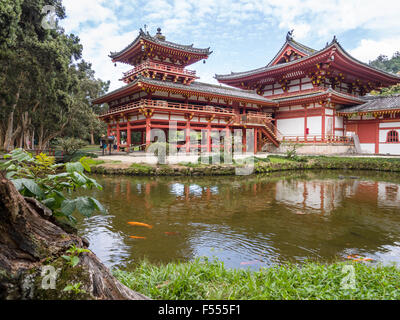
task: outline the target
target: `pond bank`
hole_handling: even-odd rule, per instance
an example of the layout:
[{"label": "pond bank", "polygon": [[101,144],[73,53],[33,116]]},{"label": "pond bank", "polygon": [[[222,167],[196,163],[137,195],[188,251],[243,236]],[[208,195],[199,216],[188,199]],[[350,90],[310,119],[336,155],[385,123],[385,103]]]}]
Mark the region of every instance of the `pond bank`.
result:
[{"label": "pond bank", "polygon": [[[345,157],[304,156],[294,158],[294,160],[281,156],[270,156],[267,158],[260,158],[254,157],[247,160],[253,160],[254,165],[254,169],[250,169],[249,173],[266,173],[290,170],[323,169],[358,170],[369,170],[391,172],[400,172],[400,159],[396,158],[373,158]],[[195,163],[185,163],[170,165],[155,165],[132,163],[98,161],[101,162],[92,167],[92,172],[100,174],[140,176],[214,176],[235,175],[237,169],[243,169],[244,165],[239,163],[231,164],[213,164],[207,165]]]},{"label": "pond bank", "polygon": [[[351,263],[339,262],[326,265],[313,262],[308,262],[300,266],[292,264],[271,267],[254,271],[239,269],[227,269],[222,262],[197,259],[190,262],[160,265],[152,264],[146,261],[141,262],[134,271],[128,272],[117,270],[113,274],[126,286],[154,299],[169,300],[183,300],[187,299],[200,300],[223,300],[234,299],[245,300],[254,299],[258,300],[293,299],[300,300],[307,299],[316,300],[357,299],[377,300],[400,299],[400,270],[395,266],[368,265],[367,263],[349,262]],[[348,289],[343,288],[344,280],[349,271],[342,273],[344,265],[354,270],[355,277],[354,288]],[[351,280],[346,283],[351,285]]]}]

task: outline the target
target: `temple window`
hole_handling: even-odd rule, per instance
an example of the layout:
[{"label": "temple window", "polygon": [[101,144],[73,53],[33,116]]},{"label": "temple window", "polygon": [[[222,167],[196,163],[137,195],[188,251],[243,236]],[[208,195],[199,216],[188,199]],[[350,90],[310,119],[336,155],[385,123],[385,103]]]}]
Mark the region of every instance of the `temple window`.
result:
[{"label": "temple window", "polygon": [[399,140],[399,136],[398,131],[394,130],[392,130],[387,133],[387,138],[386,142],[397,142],[398,144]]}]

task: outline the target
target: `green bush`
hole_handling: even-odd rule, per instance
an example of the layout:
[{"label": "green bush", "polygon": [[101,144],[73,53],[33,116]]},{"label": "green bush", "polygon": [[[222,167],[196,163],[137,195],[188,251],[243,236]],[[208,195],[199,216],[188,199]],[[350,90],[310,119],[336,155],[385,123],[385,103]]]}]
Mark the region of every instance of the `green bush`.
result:
[{"label": "green bush", "polygon": [[75,221],[73,214],[76,210],[85,216],[89,216],[96,210],[106,214],[106,209],[101,205],[99,201],[92,197],[80,197],[73,199],[68,198],[64,192],[69,194],[74,190],[78,188],[96,188],[102,191],[102,187],[96,181],[85,174],[85,171],[90,172],[91,159],[84,157],[78,161],[59,164],[55,164],[55,158],[42,154],[35,156],[21,149],[16,149],[3,157],[7,160],[0,164],[0,169],[5,170],[7,178],[12,181],[18,191],[24,196],[33,197],[52,210],[55,217],[66,218],[73,222]]}]

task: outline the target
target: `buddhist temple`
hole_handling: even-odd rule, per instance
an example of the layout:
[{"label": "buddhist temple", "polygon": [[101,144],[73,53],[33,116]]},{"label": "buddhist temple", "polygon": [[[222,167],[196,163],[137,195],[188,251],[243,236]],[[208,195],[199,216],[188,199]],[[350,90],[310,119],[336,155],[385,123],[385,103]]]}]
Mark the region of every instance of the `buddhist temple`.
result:
[{"label": "buddhist temple", "polygon": [[[178,146],[190,152],[193,148],[209,152],[214,149],[211,137],[214,131],[230,136],[235,129],[242,130],[245,142],[247,129],[253,129],[252,146],[254,151],[284,151],[284,144],[297,143],[304,145],[307,153],[345,153],[355,149],[359,152],[366,153],[400,154],[400,97],[379,97],[367,95],[372,91],[400,83],[400,76],[376,69],[350,56],[341,46],[335,37],[322,50],[314,50],[294,40],[293,33],[289,32],[281,49],[267,65],[258,69],[214,76],[222,85],[207,84],[199,81],[195,71],[186,69],[190,65],[208,59],[211,53],[210,48],[197,48],[192,45],[183,45],[168,41],[159,28],[154,36],[142,30],[134,41],[121,51],[110,53],[111,61],[131,65],[133,69],[123,74],[121,79],[126,85],[95,100],[94,104],[108,104],[109,109],[99,117],[108,124],[108,135],[113,134],[117,137],[118,148],[129,151],[134,145],[147,146],[151,144],[150,129],[161,129],[168,135],[170,121],[176,122],[176,129],[184,131],[184,135]],[[193,144],[190,138],[190,129],[206,132],[207,138]]]}]

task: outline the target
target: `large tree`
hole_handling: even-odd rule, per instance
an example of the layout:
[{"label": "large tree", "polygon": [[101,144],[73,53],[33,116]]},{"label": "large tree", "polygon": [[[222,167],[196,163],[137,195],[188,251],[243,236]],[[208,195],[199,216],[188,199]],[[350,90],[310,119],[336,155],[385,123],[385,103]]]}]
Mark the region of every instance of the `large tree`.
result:
[{"label": "large tree", "polygon": [[[369,62],[370,65],[374,67],[388,72],[395,73],[399,73],[400,71],[400,53],[398,50],[390,59],[386,56],[384,55],[380,55],[374,60]],[[390,86],[392,87],[382,89],[380,93],[379,94],[384,95],[391,95],[400,93],[400,84],[396,84],[398,85]],[[376,93],[377,95],[379,93],[377,91]]]},{"label": "large tree", "polygon": [[43,148],[54,138],[63,135],[68,131],[68,135],[87,138],[90,133],[95,133],[95,129],[101,127],[94,112],[90,106],[90,100],[108,90],[108,84],[95,78],[91,65],[81,60],[82,47],[79,38],[74,35],[66,35],[56,21],[55,28],[44,28],[42,24],[45,14],[41,12],[45,5],[54,6],[57,19],[62,19],[66,16],[60,0],[2,0],[0,7],[0,68],[0,148],[11,149],[15,146],[24,147],[32,146],[32,141],[37,141],[39,150]]}]

